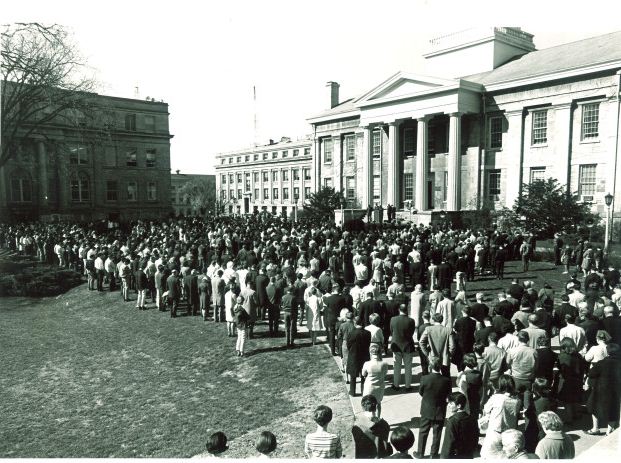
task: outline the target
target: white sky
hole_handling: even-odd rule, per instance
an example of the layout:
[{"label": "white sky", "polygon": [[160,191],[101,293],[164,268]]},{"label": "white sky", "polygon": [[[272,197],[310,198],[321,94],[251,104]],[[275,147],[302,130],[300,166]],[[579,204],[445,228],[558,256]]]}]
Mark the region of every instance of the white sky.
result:
[{"label": "white sky", "polygon": [[408,70],[424,74],[422,53],[429,38],[475,26],[517,26],[535,35],[534,42],[539,49],[621,29],[621,2],[612,0],[565,1],[547,0],[522,0],[510,2],[499,0],[376,0],[231,0],[214,2],[113,0],[99,1],[47,0],[1,2],[0,23],[35,21],[61,24],[73,31],[75,41],[103,84],[102,93],[134,98],[134,87],[138,86],[140,99],[148,96],[167,101],[170,110],[171,150],[171,169],[195,173],[213,173],[213,155],[253,145],[255,140],[253,90],[256,85],[258,126],[257,139],[260,143],[286,135],[295,138],[311,132],[305,119],[326,108],[325,83],[330,80],[340,82],[341,101],[371,88],[399,70]]}]

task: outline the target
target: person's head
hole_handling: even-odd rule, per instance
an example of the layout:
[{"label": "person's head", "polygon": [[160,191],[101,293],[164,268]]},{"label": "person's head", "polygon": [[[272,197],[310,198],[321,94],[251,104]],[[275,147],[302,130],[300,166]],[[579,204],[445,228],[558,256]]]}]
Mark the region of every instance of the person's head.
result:
[{"label": "person's head", "polygon": [[437,312],[433,314],[433,321],[438,324],[442,324],[444,319],[443,315],[441,313]]},{"label": "person's head", "polygon": [[509,429],[501,433],[502,448],[505,458],[510,458],[519,453],[523,451],[525,444],[524,434],[520,431],[515,429]]},{"label": "person's head", "polygon": [[407,306],[404,304],[400,304],[399,309],[400,313],[404,315],[407,315],[408,311]]},{"label": "person's head", "polygon": [[421,284],[417,284],[415,287],[415,291],[420,292],[422,292],[422,286]]},{"label": "person's head", "polygon": [[546,335],[542,335],[544,336],[540,336],[537,340],[537,347],[540,348],[545,348],[550,346],[550,338]]},{"label": "person's head", "polygon": [[325,427],[331,422],[332,418],[332,409],[324,405],[320,405],[315,409],[313,417],[314,421],[320,426]]},{"label": "person's head", "polygon": [[370,346],[369,351],[371,359],[372,358],[379,359],[381,360],[382,356],[382,351],[380,346],[376,343],[372,343]]},{"label": "person's head", "polygon": [[426,322],[428,323],[430,320],[431,315],[429,311],[428,310],[424,310],[422,314],[422,319]]},{"label": "person's head", "polygon": [[508,375],[504,374],[499,377],[498,382],[498,388],[497,393],[504,393],[513,394],[515,391],[515,383],[513,378]]},{"label": "person's head", "polygon": [[363,396],[361,400],[361,405],[362,409],[366,412],[375,412],[377,409],[378,402],[375,396],[374,396],[370,394]]},{"label": "person's head", "polygon": [[528,320],[529,324],[534,326],[535,325],[537,324],[539,320],[539,316],[538,315],[533,313],[528,316]]},{"label": "person's head", "polygon": [[474,353],[468,353],[463,356],[463,360],[464,366],[469,368],[474,370],[477,366],[477,361],[476,357]]},{"label": "person's head", "polygon": [[356,316],[353,317],[353,321],[356,326],[359,326],[361,323],[361,317],[356,315]]},{"label": "person's head", "polygon": [[276,449],[277,445],[276,436],[272,432],[268,431],[264,431],[259,434],[256,442],[255,447],[258,452],[264,455],[268,455]]},{"label": "person's head", "polygon": [[371,325],[378,326],[380,322],[380,316],[376,313],[374,313],[369,316],[369,322]]},{"label": "person's head", "polygon": [[598,330],[596,335],[596,339],[598,343],[603,344],[608,344],[611,340],[612,339],[608,332],[605,330]]},{"label": "person's head", "polygon": [[455,413],[459,411],[464,410],[467,404],[467,398],[463,393],[459,392],[452,392],[448,397],[448,407],[451,412]]},{"label": "person's head", "polygon": [[414,445],[415,439],[413,432],[408,428],[404,426],[397,426],[392,432],[390,439],[390,441],[395,450],[399,452],[405,453]]},{"label": "person's head", "polygon": [[216,432],[211,434],[207,442],[206,447],[207,451],[211,454],[216,455],[221,453],[228,449],[227,444],[228,440],[226,436],[223,432]]},{"label": "person's head", "polygon": [[491,332],[488,336],[488,342],[491,344],[496,344],[498,341],[498,336],[496,332]]},{"label": "person's head", "polygon": [[518,341],[523,344],[528,344],[530,337],[528,333],[528,332],[521,330],[523,331],[519,331],[517,335]]},{"label": "person's head", "polygon": [[476,342],[473,346],[473,351],[476,356],[482,356],[485,350],[485,346],[486,347],[482,342]]},{"label": "person's head", "polygon": [[566,354],[572,355],[573,354],[577,352],[577,347],[573,339],[566,337],[561,340],[560,345],[560,351]]},{"label": "person's head", "polygon": [[532,389],[533,394],[537,397],[542,397],[546,398],[551,396],[552,392],[549,382],[546,378],[539,377],[534,380],[533,384]]},{"label": "person's head", "polygon": [[475,296],[477,302],[482,302],[484,298],[484,293],[480,292],[477,292]]},{"label": "person's head", "polygon": [[613,317],[614,315],[614,308],[611,306],[605,306],[604,309],[604,317],[606,318]]},{"label": "person's head", "polygon": [[466,305],[462,307],[462,312],[464,316],[465,317],[469,317],[471,313],[471,307]]},{"label": "person's head", "polygon": [[542,427],[545,432],[552,431],[562,431],[563,425],[562,421],[557,414],[551,411],[544,411],[538,415],[538,419]]},{"label": "person's head", "polygon": [[436,357],[431,360],[430,365],[431,369],[435,372],[438,372],[438,374],[441,370],[442,365],[442,361],[441,359]]}]

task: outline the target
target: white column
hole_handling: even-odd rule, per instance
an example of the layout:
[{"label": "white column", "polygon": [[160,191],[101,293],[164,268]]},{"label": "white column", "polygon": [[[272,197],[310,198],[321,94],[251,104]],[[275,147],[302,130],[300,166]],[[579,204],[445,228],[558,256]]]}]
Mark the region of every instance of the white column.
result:
[{"label": "white column", "polygon": [[321,188],[321,172],[320,168],[321,164],[320,142],[318,137],[313,140],[312,157],[312,163],[311,176],[312,188],[314,192],[318,192]]},{"label": "white column", "polygon": [[371,154],[371,128],[367,126],[363,128],[362,165],[362,181],[358,183],[360,186],[362,194],[361,193],[362,202],[361,207],[366,208],[370,205],[372,205],[373,197],[372,187],[373,181],[372,163]]},{"label": "white column", "polygon": [[387,199],[387,203],[396,207],[398,206],[399,198],[399,176],[398,172],[399,162],[399,124],[396,122],[389,123],[388,158]]},{"label": "white column", "polygon": [[428,151],[428,136],[427,134],[429,117],[426,116],[421,118],[417,119],[417,125],[416,178],[415,208],[419,211],[426,210],[428,205],[427,193]]},{"label": "white column", "polygon": [[[37,143],[37,149],[39,169],[39,204],[42,209],[47,209],[48,205],[48,185],[47,164],[48,164],[46,147],[44,141],[40,140]],[[93,179],[91,189],[94,193],[95,179]]]},{"label": "white column", "polygon": [[[571,141],[572,113],[571,102],[554,106],[555,148],[554,161],[551,173],[546,171],[545,178],[554,177],[562,184],[567,185],[567,190],[571,192],[570,163],[571,152],[572,150]],[[524,172],[523,177],[526,181],[530,181],[530,172]],[[613,176],[612,174],[607,181],[607,185],[612,185],[611,181]],[[611,173],[615,170],[612,167],[609,172]],[[615,164],[611,163],[611,167]]]},{"label": "white column", "polygon": [[449,134],[448,172],[448,183],[447,206],[447,211],[457,211],[461,209],[461,204],[460,200],[461,192],[461,119],[461,113],[450,113]]}]

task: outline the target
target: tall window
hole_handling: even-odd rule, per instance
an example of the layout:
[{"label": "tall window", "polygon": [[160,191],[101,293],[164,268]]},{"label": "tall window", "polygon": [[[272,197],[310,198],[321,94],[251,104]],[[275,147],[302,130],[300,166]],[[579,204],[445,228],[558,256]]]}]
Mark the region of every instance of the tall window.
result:
[{"label": "tall window", "polygon": [[250,177],[250,173],[245,173],[245,192],[250,192],[251,186]]},{"label": "tall window", "polygon": [[404,137],[403,142],[404,151],[404,155],[407,156],[415,154],[416,143],[414,129],[413,127],[404,128],[403,137]]},{"label": "tall window", "polygon": [[146,152],[146,167],[149,168],[155,167],[156,163],[156,150],[154,149],[147,149]]},{"label": "tall window", "polygon": [[263,198],[264,200],[268,200],[269,198],[269,190],[268,188],[264,188],[263,191]]},{"label": "tall window", "polygon": [[260,192],[259,188],[255,188],[254,191],[254,199],[258,200],[259,198],[260,200]]},{"label": "tall window", "polygon": [[304,187],[304,197],[308,199],[311,194],[311,188],[309,187]]},{"label": "tall window", "polygon": [[277,200],[279,196],[278,192],[278,188],[273,188],[273,193],[272,198],[275,200]]},{"label": "tall window", "polygon": [[240,184],[241,184],[242,180],[242,175],[241,173],[237,173],[237,183]]},{"label": "tall window", "polygon": [[269,180],[269,172],[265,171],[262,172],[263,182],[268,182]]},{"label": "tall window", "polygon": [[378,158],[381,156],[381,148],[382,150],[381,141],[381,131],[379,130],[374,130],[372,133],[372,153],[373,157]]},{"label": "tall window", "polygon": [[494,116],[489,119],[489,131],[490,149],[498,149],[502,148],[502,116]]},{"label": "tall window", "polygon": [[228,177],[224,174],[222,174],[221,177],[221,184],[226,184],[227,178]]},{"label": "tall window", "polygon": [[299,187],[294,187],[293,190],[293,199],[297,201],[299,199],[300,195],[300,191]]},{"label": "tall window", "polygon": [[237,192],[237,199],[240,200],[243,198],[242,189],[238,189]]},{"label": "tall window", "polygon": [[590,103],[582,106],[582,140],[597,138],[599,135],[599,103]]},{"label": "tall window", "polygon": [[126,166],[132,167],[136,167],[137,165],[137,149],[135,148],[131,148],[126,151]]},{"label": "tall window", "polygon": [[346,135],[344,138],[345,149],[346,153],[346,160],[349,161],[354,161],[355,159],[355,135],[351,134],[350,135]]},{"label": "tall window", "polygon": [[311,178],[310,172],[310,168],[304,168],[303,171],[304,176],[304,180],[310,180]]},{"label": "tall window", "polygon": [[11,202],[32,202],[32,186],[30,178],[27,174],[20,175],[12,176],[10,181],[11,189]]},{"label": "tall window", "polygon": [[109,201],[118,201],[118,181],[114,180],[108,180],[106,183],[106,200]]},{"label": "tall window", "polygon": [[373,199],[375,200],[379,200],[381,196],[381,188],[380,175],[374,175],[373,178]]},{"label": "tall window", "polygon": [[234,183],[234,176],[233,174],[229,174],[229,183],[232,184]]},{"label": "tall window", "polygon": [[258,183],[259,181],[259,172],[253,172],[253,178],[255,183]]},{"label": "tall window", "polygon": [[154,182],[148,182],[147,185],[147,200],[150,201],[155,201],[157,198],[157,190],[156,183]]},{"label": "tall window", "polygon": [[283,170],[282,173],[282,181],[288,181],[289,179],[289,171],[287,170]]},{"label": "tall window", "polygon": [[71,190],[71,197],[73,202],[86,202],[90,200],[90,183],[88,178],[85,174],[81,173],[78,175],[74,175],[71,180],[70,184]]},{"label": "tall window", "polygon": [[355,177],[353,176],[350,176],[346,177],[346,189],[345,193],[346,199],[350,201],[355,199],[356,193]]},{"label": "tall window", "polygon": [[84,165],[88,163],[86,146],[81,144],[78,144],[69,146],[69,152],[70,164],[77,165]]},{"label": "tall window", "polygon": [[274,182],[278,181],[278,171],[272,171],[272,181]]},{"label": "tall window", "polygon": [[333,179],[330,177],[326,178],[324,178],[324,188],[332,188],[333,186]]},{"label": "tall window", "polygon": [[413,196],[414,188],[414,175],[411,173],[405,173],[404,176],[404,200],[408,200],[410,201],[414,199],[414,194]]},{"label": "tall window", "polygon": [[579,194],[586,201],[585,196],[591,196],[591,200],[592,202],[592,197],[595,193],[596,189],[596,164],[590,164],[586,165],[579,165]]},{"label": "tall window", "polygon": [[532,167],[530,170],[530,183],[533,183],[534,181],[545,180],[545,171],[546,171],[545,167]]},{"label": "tall window", "polygon": [[532,113],[532,144],[543,144],[547,143],[547,110],[542,110],[540,111],[536,111]]},{"label": "tall window", "polygon": [[234,198],[235,200],[235,193],[234,189],[230,189],[229,192],[229,199],[233,200]]},{"label": "tall window", "polygon": [[136,114],[126,114],[125,117],[125,130],[130,131],[136,131]]},{"label": "tall window", "polygon": [[289,189],[285,187],[284,189],[283,187],[282,198],[284,200],[288,200],[289,198]]},{"label": "tall window", "polygon": [[499,196],[501,193],[501,172],[498,168],[494,170],[488,170],[488,195],[489,199],[493,201],[497,201],[500,199]]},{"label": "tall window", "polygon": [[436,130],[437,130],[436,126],[429,123],[427,126],[427,147],[428,155],[435,155],[436,151]]},{"label": "tall window", "polygon": [[331,163],[332,161],[333,147],[333,142],[331,138],[325,138],[322,142],[323,151],[324,159],[324,163]]},{"label": "tall window", "polygon": [[222,189],[224,190],[221,190],[221,198],[222,200],[226,200],[226,190]]},{"label": "tall window", "polygon": [[299,170],[300,169],[292,169],[293,176],[293,180],[296,181],[300,179]]},{"label": "tall window", "polygon": [[137,182],[133,181],[131,181],[127,183],[127,201],[133,202],[137,201]]},{"label": "tall window", "polygon": [[144,117],[144,121],[145,131],[152,132],[156,131],[155,130],[155,116],[145,115]]}]

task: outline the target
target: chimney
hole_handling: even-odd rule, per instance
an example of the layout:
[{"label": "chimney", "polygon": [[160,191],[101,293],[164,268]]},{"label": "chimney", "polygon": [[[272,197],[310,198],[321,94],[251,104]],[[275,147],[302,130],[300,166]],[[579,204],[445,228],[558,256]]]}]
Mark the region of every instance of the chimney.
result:
[{"label": "chimney", "polygon": [[329,109],[333,108],[339,104],[339,89],[340,85],[336,82],[330,81],[325,85],[328,89],[329,96],[330,100],[329,99],[330,103]]},{"label": "chimney", "polygon": [[176,171],[177,176],[178,175],[180,174],[180,170],[178,168]]}]

